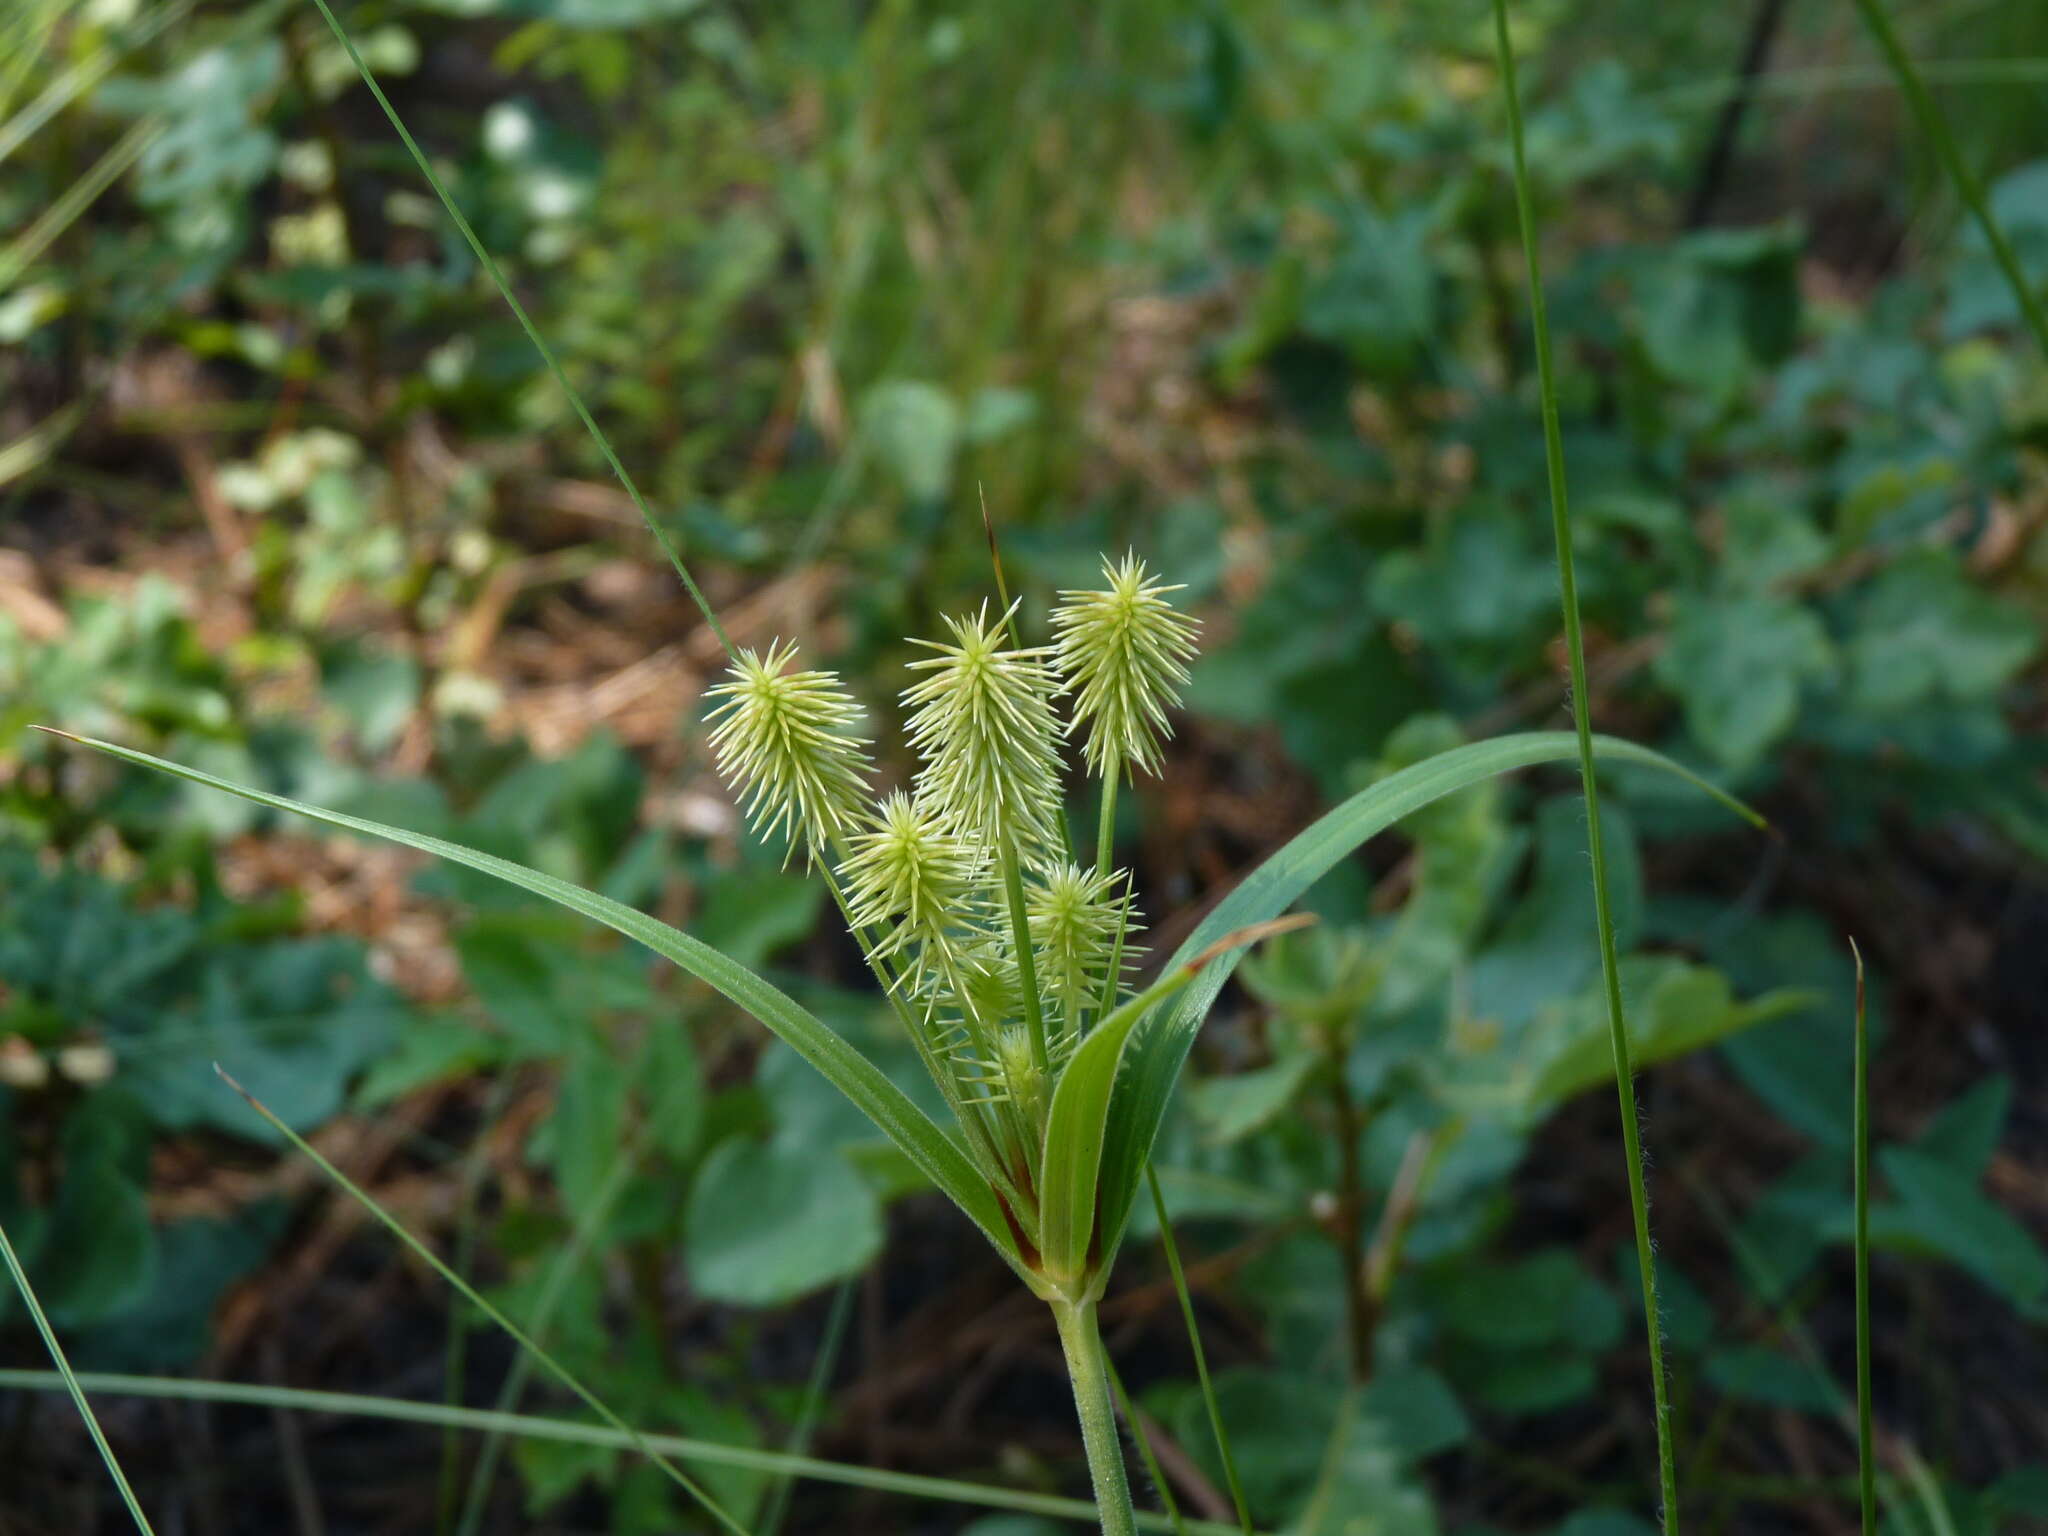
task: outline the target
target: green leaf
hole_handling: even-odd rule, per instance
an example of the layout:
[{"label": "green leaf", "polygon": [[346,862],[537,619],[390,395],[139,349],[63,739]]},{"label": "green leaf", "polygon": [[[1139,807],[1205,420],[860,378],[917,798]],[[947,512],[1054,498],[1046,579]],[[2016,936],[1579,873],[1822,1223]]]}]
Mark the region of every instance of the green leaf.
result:
[{"label": "green leaf", "polygon": [[1797,713],[1802,682],[1828,673],[1833,667],[1833,651],[1817,616],[1793,602],[1773,595],[1681,598],[1667,648],[1656,660],[1657,673],[1680,697],[1691,734],[1728,769],[1739,772],[1753,766],[1792,725]]},{"label": "green leaf", "polygon": [[1133,1031],[1157,1002],[1189,983],[1185,962],[1176,962],[1144,992],[1126,1001],[1092,1030],[1060,1074],[1048,1114],[1041,1172],[1040,1245],[1044,1275],[1055,1287],[1070,1288],[1107,1273],[1111,1245],[1095,1248],[1098,1226],[1097,1197],[1111,1103],[1124,1051]]},{"label": "green leaf", "polygon": [[685,1220],[686,1259],[694,1286],[709,1299],[745,1306],[778,1307],[833,1281],[861,1271],[881,1249],[883,1230],[878,1199],[844,1158],[778,1139],[764,1143],[736,1136],[717,1146],[697,1174]]},{"label": "green leaf", "polygon": [[1878,1154],[1880,1166],[1899,1198],[1898,1204],[1875,1207],[1871,1210],[1872,1244],[1932,1253],[1955,1262],[2023,1308],[2035,1306],[2048,1291],[2048,1257],[2025,1227],[1977,1188],[1976,1180],[1925,1154],[1904,1147],[1888,1147]]},{"label": "green leaf", "polygon": [[1703,1365],[1706,1378],[1727,1395],[1749,1401],[1825,1414],[1834,1406],[1835,1398],[1831,1383],[1804,1360],[1763,1345],[1722,1345],[1709,1353]]},{"label": "green leaf", "polygon": [[956,1202],[1010,1262],[1020,1259],[989,1187],[957,1145],[877,1068],[782,991],[700,941],[644,913],[539,871],[460,845],[239,786],[150,755],[91,738],[67,738],[128,762],[345,830],[386,839],[461,865],[548,899],[625,935],[702,979],[779,1036],[846,1094],[932,1182]]},{"label": "green leaf", "polygon": [[[1288,842],[1219,902],[1176,951],[1169,968],[1187,964],[1226,933],[1282,914],[1316,881],[1373,836],[1443,796],[1503,772],[1577,757],[1574,736],[1560,732],[1511,735],[1456,748],[1397,772],[1351,797]],[[1154,1012],[1133,1035],[1117,1085],[1117,1105],[1104,1145],[1100,1194],[1103,1263],[1113,1258],[1181,1067],[1208,1011],[1241,957],[1240,951],[1210,960],[1174,1006]],[[1753,822],[1754,814],[1666,757],[1626,741],[1596,735],[1595,751],[1609,759],[1659,767],[1690,781]]]},{"label": "green leaf", "polygon": [[2002,1132],[2012,1097],[2012,1079],[2003,1075],[1989,1076],[1942,1108],[1915,1139],[1915,1149],[1970,1179],[1980,1178],[1986,1170]]},{"label": "green leaf", "polygon": [[2041,634],[2037,621],[2021,609],[1997,600],[1971,583],[1952,553],[1928,549],[1907,556],[1883,571],[1863,596],[1849,653],[1852,687],[1859,706],[1874,714],[1890,714],[1938,699],[1967,701],[1990,697],[2040,650]]},{"label": "green leaf", "polygon": [[1317,1062],[1312,1054],[1290,1054],[1264,1067],[1200,1081],[1191,1088],[1190,1107],[1204,1131],[1207,1140],[1227,1146],[1261,1128],[1286,1109]]},{"label": "green leaf", "polygon": [[[1665,956],[1636,956],[1621,963],[1623,992],[1631,999],[1630,1034],[1634,1066],[1640,1069],[1730,1037],[1745,1029],[1801,1009],[1814,1001],[1809,994],[1779,990],[1747,1003],[1736,1002],[1728,979],[1718,971]],[[1612,1081],[1613,1068],[1604,994],[1595,991],[1543,1009],[1526,1040],[1521,1070],[1532,1073],[1517,1089],[1526,1115],[1537,1117],[1586,1089]]]},{"label": "green leaf", "polygon": [[1612,1344],[1622,1331],[1622,1313],[1612,1294],[1566,1249],[1550,1248],[1512,1264],[1482,1268],[1458,1267],[1437,1288],[1437,1306],[1446,1327],[1465,1339],[1496,1349],[1524,1349],[1541,1344],[1571,1343],[1592,1354]]}]

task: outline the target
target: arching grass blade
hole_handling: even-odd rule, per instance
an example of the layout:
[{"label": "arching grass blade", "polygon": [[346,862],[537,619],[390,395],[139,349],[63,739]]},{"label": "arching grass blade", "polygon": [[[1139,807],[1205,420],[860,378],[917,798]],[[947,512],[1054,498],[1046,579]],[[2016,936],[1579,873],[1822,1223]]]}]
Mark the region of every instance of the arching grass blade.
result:
[{"label": "arching grass blade", "polygon": [[[601,1424],[448,1405],[443,1403],[247,1383],[88,1372],[76,1375],[79,1386],[97,1393],[179,1401],[228,1403],[414,1423],[473,1431],[492,1431],[529,1439],[621,1449],[633,1448],[633,1436]],[[903,1496],[1067,1520],[1092,1521],[1095,1507],[1087,1501],[923,1475],[868,1468],[811,1457],[662,1434],[645,1434],[639,1438],[665,1455],[687,1461],[783,1475]],[[0,1389],[54,1391],[68,1389],[68,1380],[52,1371],[0,1369]],[[1191,1520],[1187,1528],[1195,1536],[1237,1536],[1232,1526]],[[1165,1516],[1140,1513],[1137,1523],[1147,1531],[1170,1532],[1174,1528]]]},{"label": "arching grass blade", "polygon": [[0,1227],[0,1256],[28,1310],[56,1368],[56,1375],[69,1393],[137,1528],[148,1536],[155,1534],[87,1399],[80,1380],[73,1370],[4,1227]]}]

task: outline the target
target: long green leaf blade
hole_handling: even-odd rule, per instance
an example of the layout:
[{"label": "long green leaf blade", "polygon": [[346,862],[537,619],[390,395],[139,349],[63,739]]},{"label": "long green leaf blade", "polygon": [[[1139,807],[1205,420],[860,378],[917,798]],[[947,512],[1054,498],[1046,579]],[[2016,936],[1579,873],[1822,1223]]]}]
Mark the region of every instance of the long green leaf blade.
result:
[{"label": "long green leaf blade", "polygon": [[[1331,810],[1278,850],[1220,901],[1177,951],[1169,966],[1178,967],[1231,930],[1270,919],[1285,911],[1321,877],[1370,838],[1441,797],[1498,774],[1575,757],[1578,743],[1570,732],[1539,732],[1504,736],[1455,748],[1388,776]],[[1211,961],[1171,1008],[1155,1011],[1134,1035],[1127,1048],[1105,1150],[1101,1196],[1105,1262],[1114,1255],[1177,1078],[1203,1020],[1238,961],[1234,954]],[[1752,810],[1662,754],[1617,738],[1595,736],[1594,750],[1611,760],[1655,767],[1685,779],[1756,826],[1765,824]]]},{"label": "long green leaf blade", "polygon": [[24,1301],[57,1369],[56,1375],[68,1391],[137,1528],[147,1536],[153,1536],[152,1528],[91,1408],[78,1375],[74,1372],[5,1229],[0,1227],[0,1257]]},{"label": "long green leaf blade", "polygon": [[[540,1441],[629,1449],[632,1436],[596,1423],[450,1405],[445,1403],[248,1383],[84,1371],[74,1378],[81,1388],[105,1395],[249,1405],[506,1434]],[[1093,1502],[931,1476],[869,1468],[807,1456],[663,1434],[644,1434],[640,1438],[656,1451],[682,1461],[770,1473],[899,1495],[1068,1520],[1093,1521]],[[64,1391],[70,1383],[53,1371],[0,1368],[0,1390]],[[1236,1536],[1235,1527],[1200,1521],[1188,1523],[1197,1536]],[[1168,1517],[1140,1512],[1139,1524],[1147,1530],[1172,1531]]]},{"label": "long green leaf blade", "polygon": [[465,866],[552,901],[640,943],[709,984],[791,1046],[855,1104],[933,1183],[955,1201],[1013,1265],[1019,1255],[989,1188],[960,1148],[899,1088],[871,1062],[780,989],[707,944],[629,906],[526,866],[451,842],[249,788],[152,755],[104,741],[36,727],[116,758],[334,827],[390,841]]}]

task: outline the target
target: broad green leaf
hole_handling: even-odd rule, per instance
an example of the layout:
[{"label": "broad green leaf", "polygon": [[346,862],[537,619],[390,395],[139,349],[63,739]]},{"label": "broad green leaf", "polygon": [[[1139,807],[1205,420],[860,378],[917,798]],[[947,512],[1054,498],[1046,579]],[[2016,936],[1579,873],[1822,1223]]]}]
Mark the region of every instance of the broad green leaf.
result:
[{"label": "broad green leaf", "polygon": [[[1810,993],[1779,991],[1743,1004],[1735,999],[1729,980],[1718,971],[1665,956],[1636,956],[1621,963],[1623,993],[1631,1000],[1631,1034],[1634,1064],[1640,1069],[1730,1037],[1745,1029],[1804,1008],[1814,1001]],[[1532,1027],[1519,1070],[1531,1074],[1515,1090],[1524,1114],[1537,1118],[1567,1099],[1612,1078],[1611,1044],[1603,994],[1588,992],[1541,1010]]]},{"label": "broad green leaf", "polygon": [[1802,682],[1831,672],[1835,659],[1824,629],[1814,613],[1780,596],[1755,595],[1731,597],[1694,597],[1679,601],[1669,644],[1655,664],[1659,676],[1680,696],[1692,735],[1726,767],[1737,772],[1752,767],[1795,722]]},{"label": "broad green leaf", "polygon": [[1765,1345],[1720,1345],[1708,1354],[1703,1364],[1706,1378],[1727,1395],[1748,1401],[1824,1414],[1832,1409],[1837,1398],[1832,1383],[1803,1359]]},{"label": "broad green leaf", "polygon": [[702,979],[787,1042],[847,1095],[931,1181],[956,1202],[1005,1257],[1016,1263],[1018,1254],[989,1188],[959,1147],[884,1074],[782,991],[695,938],[623,904],[525,866],[453,843],[240,786],[150,755],[89,737],[67,738],[128,762],[342,829],[392,841],[466,867],[539,895],[614,929]]},{"label": "broad green leaf", "polygon": [[[1558,732],[1511,735],[1456,748],[1397,772],[1351,797],[1288,842],[1219,902],[1181,945],[1168,968],[1183,966],[1232,930],[1277,917],[1316,881],[1373,836],[1443,796],[1503,772],[1577,757],[1575,736]],[[1104,1147],[1100,1200],[1103,1263],[1114,1255],[1176,1081],[1201,1023],[1237,964],[1240,951],[1208,962],[1176,1004],[1153,1012],[1130,1040]],[[1595,751],[1610,760],[1656,766],[1687,779],[1749,820],[1755,814],[1660,753],[1614,738],[1595,736]]]},{"label": "broad green leaf", "polygon": [[1286,1055],[1264,1067],[1204,1080],[1192,1086],[1189,1103],[1208,1141],[1228,1145],[1258,1130],[1287,1108],[1318,1060],[1305,1052]]},{"label": "broad green leaf", "polygon": [[713,1300],[753,1307],[779,1306],[865,1268],[882,1247],[883,1231],[879,1200],[843,1157],[779,1138],[765,1143],[734,1136],[715,1148],[697,1174],[685,1220],[686,1261],[696,1290]]},{"label": "broad green leaf", "polygon": [[1886,1147],[1877,1155],[1881,1169],[1899,1197],[1899,1204],[1874,1207],[1871,1212],[1872,1244],[1933,1253],[1957,1263],[2023,1308],[2037,1306],[2048,1292],[2048,1256],[2024,1226],[1977,1188],[1976,1180],[1923,1153],[1903,1147]]},{"label": "broad green leaf", "polygon": [[1940,699],[1967,701],[1991,696],[2041,648],[2041,632],[2036,618],[1990,595],[1971,582],[1954,556],[1944,551],[1916,551],[1885,570],[1863,595],[1849,657],[1853,693],[1860,707],[1874,715],[1890,715]]},{"label": "broad green leaf", "polygon": [[2012,1078],[1994,1073],[1943,1107],[1915,1139],[1916,1150],[1972,1180],[1983,1176],[2002,1133],[2012,1098]]}]

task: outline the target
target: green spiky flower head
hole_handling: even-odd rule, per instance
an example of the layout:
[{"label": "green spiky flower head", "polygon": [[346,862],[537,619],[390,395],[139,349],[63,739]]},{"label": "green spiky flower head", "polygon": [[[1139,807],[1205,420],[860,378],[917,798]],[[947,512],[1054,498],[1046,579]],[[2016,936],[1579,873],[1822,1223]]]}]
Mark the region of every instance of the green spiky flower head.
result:
[{"label": "green spiky flower head", "polygon": [[1188,680],[1187,663],[1195,653],[1195,623],[1167,602],[1167,594],[1181,589],[1149,579],[1143,561],[1128,553],[1121,563],[1102,562],[1107,588],[1097,591],[1063,591],[1052,621],[1056,637],[1055,666],[1076,700],[1070,730],[1086,729],[1084,755],[1090,771],[1102,777],[1132,765],[1157,773],[1160,743],[1168,729],[1166,711],[1179,702],[1178,688]]},{"label": "green spiky flower head", "polygon": [[1117,893],[1121,874],[1096,872],[1065,861],[1042,872],[1028,887],[1026,901],[1030,939],[1048,992],[1064,1007],[1071,1010],[1090,1004],[1100,993],[1119,934],[1128,925],[1127,901]]},{"label": "green spiky flower head", "polygon": [[991,845],[1010,840],[1027,859],[1059,843],[1058,726],[1050,707],[1055,684],[1042,649],[1006,648],[1012,610],[994,618],[985,602],[976,616],[945,619],[952,643],[918,641],[936,654],[909,665],[926,675],[902,695],[912,712],[907,735],[925,760],[918,782],[918,798],[938,809],[959,834]]},{"label": "green spiky flower head", "polygon": [[868,830],[852,836],[843,872],[848,882],[848,905],[856,928],[877,927],[900,921],[901,937],[934,938],[956,916],[977,870],[971,851],[953,836],[930,807],[922,807],[908,795],[898,792],[884,798]]},{"label": "green spiky flower head", "polygon": [[861,712],[833,672],[791,669],[797,647],[779,642],[771,644],[765,657],[743,648],[729,669],[728,680],[708,690],[710,695],[725,700],[709,716],[714,725],[710,738],[721,774],[744,801],[747,818],[758,834],[786,833],[793,851],[800,843],[814,860],[826,843],[861,821],[868,805],[866,743],[850,733]]}]

